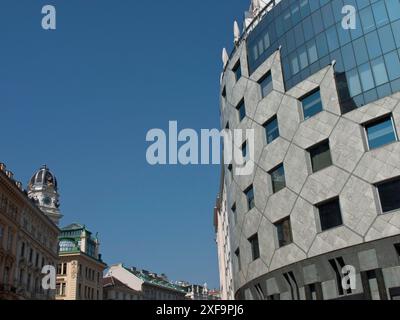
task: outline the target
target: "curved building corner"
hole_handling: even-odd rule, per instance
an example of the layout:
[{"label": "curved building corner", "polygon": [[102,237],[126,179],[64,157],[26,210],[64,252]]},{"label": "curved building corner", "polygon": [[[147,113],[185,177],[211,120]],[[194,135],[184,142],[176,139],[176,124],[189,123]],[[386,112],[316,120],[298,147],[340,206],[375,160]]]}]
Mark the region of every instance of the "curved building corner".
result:
[{"label": "curved building corner", "polygon": [[228,231],[233,271],[233,286],[236,299],[284,300],[377,299],[400,299],[400,146],[398,134],[400,130],[400,0],[352,1],[356,7],[356,29],[343,29],[342,1],[330,0],[284,0],[269,2],[247,27],[226,64],[221,80],[221,127],[230,129],[254,129],[255,137],[254,156],[249,160],[255,163],[253,174],[245,176],[235,175],[235,163],[224,167]]}]

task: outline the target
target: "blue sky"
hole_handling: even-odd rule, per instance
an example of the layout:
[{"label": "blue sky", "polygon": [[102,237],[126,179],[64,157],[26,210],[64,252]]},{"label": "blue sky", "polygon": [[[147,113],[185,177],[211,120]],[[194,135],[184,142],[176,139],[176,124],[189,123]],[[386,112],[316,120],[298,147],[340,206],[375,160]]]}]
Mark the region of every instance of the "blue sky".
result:
[{"label": "blue sky", "polygon": [[[218,166],[175,166],[153,167],[146,163],[146,132],[153,128],[168,129],[168,121],[177,119],[179,128],[214,128],[219,126],[219,77],[221,70],[221,51],[223,46],[231,47],[233,19],[241,20],[250,0],[171,0],[167,1],[111,0],[0,0],[0,81],[1,143],[0,160],[26,185],[31,175],[43,164],[47,164],[59,179],[63,217],[62,226],[74,222],[81,222],[100,235],[102,255],[108,264],[122,262],[168,275],[172,280],[184,280],[218,286],[218,267],[212,220],[213,209],[218,188],[220,171]],[[41,27],[41,7],[47,4],[55,5],[57,12],[57,31],[44,31]]]}]

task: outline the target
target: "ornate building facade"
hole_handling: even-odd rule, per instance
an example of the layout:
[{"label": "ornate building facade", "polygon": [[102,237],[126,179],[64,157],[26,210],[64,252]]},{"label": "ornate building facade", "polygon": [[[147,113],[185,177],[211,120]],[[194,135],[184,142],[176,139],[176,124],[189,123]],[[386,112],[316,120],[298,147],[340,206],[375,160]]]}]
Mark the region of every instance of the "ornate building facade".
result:
[{"label": "ornate building facade", "polygon": [[[231,246],[234,253],[233,274],[236,299],[398,299],[400,294],[400,145],[398,138],[400,127],[400,0],[351,1],[356,10],[356,29],[343,28],[343,1],[331,0],[252,1],[252,8],[247,15],[243,34],[235,34],[235,49],[229,57],[224,50],[224,69],[221,79],[221,127],[232,129],[253,129],[255,133],[255,147],[248,160],[254,163],[255,171],[247,176],[235,176],[236,164],[225,165],[225,177]],[[347,275],[345,266],[353,266],[356,286],[348,289],[342,285],[342,278]],[[239,146],[246,146],[244,137]]]},{"label": "ornate building facade", "polygon": [[43,290],[41,283],[43,275],[41,271],[44,265],[56,266],[58,258],[57,254],[59,229],[49,217],[40,210],[28,196],[21,183],[14,180],[12,172],[7,170],[5,164],[0,164],[0,299],[55,299],[54,290]]},{"label": "ornate building facade", "polygon": [[97,236],[93,236],[91,232],[83,225],[77,224],[72,224],[62,229],[59,238],[59,261],[57,269],[56,300],[103,300],[103,286],[102,282],[104,269],[106,268],[106,264],[102,260],[99,250],[100,244]]}]

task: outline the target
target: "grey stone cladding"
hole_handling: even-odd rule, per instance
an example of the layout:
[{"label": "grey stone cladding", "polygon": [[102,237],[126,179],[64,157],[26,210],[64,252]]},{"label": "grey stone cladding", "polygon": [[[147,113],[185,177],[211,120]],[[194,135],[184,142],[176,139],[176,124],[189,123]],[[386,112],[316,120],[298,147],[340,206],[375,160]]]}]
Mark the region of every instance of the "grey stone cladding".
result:
[{"label": "grey stone cladding", "polygon": [[[314,297],[326,299],[349,298],[391,298],[400,286],[400,269],[399,256],[394,244],[400,243],[400,210],[382,214],[376,184],[400,175],[400,143],[396,142],[368,151],[364,123],[392,113],[396,131],[400,133],[400,93],[396,93],[345,114],[341,114],[334,72],[334,63],[325,67],[288,91],[285,91],[279,48],[252,75],[248,74],[246,46],[243,44],[237,48],[226,66],[221,82],[221,127],[233,129],[255,129],[254,165],[254,174],[247,176],[226,175],[228,209],[236,204],[236,219],[230,219],[232,253],[239,248],[240,256],[240,270],[238,259],[234,258],[234,284],[237,299],[307,299]],[[343,225],[322,232],[316,205],[337,197],[339,199]],[[340,261],[336,257],[341,257],[346,265],[354,266],[357,273],[357,290],[342,293],[338,285],[338,279],[331,261]],[[312,172],[309,148],[325,140],[329,141],[332,165],[315,173]],[[304,121],[300,98],[318,88],[321,96],[323,111]],[[293,243],[279,248],[275,223],[290,216]],[[280,165],[284,164],[286,187],[274,195],[272,191],[270,171]],[[279,137],[267,145],[264,124],[275,115],[278,119]],[[269,72],[272,76],[273,90],[263,99],[258,81]],[[253,260],[251,246],[248,239],[258,233],[260,258]],[[244,191],[253,184],[255,206],[249,211]],[[236,107],[244,99],[247,116],[241,122]],[[237,80],[232,69],[240,62],[242,76]]]}]

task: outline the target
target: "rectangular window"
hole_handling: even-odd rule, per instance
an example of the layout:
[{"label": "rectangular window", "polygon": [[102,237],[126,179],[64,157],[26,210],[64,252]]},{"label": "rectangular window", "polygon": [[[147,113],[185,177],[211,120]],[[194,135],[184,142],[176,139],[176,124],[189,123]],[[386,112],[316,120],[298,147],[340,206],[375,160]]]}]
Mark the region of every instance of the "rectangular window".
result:
[{"label": "rectangular window", "polygon": [[246,140],[241,147],[243,159],[246,160],[247,160],[247,157],[249,153],[248,152],[248,145]]},{"label": "rectangular window", "polygon": [[268,94],[272,92],[273,88],[272,77],[270,72],[269,72],[258,82],[261,88],[261,93],[263,98],[265,98]]},{"label": "rectangular window", "polygon": [[2,248],[3,237],[4,233],[4,228],[1,224],[0,227],[0,248]]},{"label": "rectangular window", "polygon": [[400,190],[400,179],[395,179],[397,180],[394,180],[378,184],[377,187],[379,195],[382,210],[383,214],[394,210],[400,209],[400,196],[399,198]]},{"label": "rectangular window", "polygon": [[239,271],[241,270],[241,266],[240,253],[240,249],[238,248],[235,252],[235,253],[237,260],[238,269]]},{"label": "rectangular window", "polygon": [[264,126],[266,132],[266,136],[267,144],[271,143],[272,142],[279,137],[279,132],[278,121],[276,116],[274,116],[271,120],[267,121],[267,122]]},{"label": "rectangular window", "polygon": [[340,206],[339,198],[338,198],[331,200],[320,205],[317,205],[318,211],[319,209],[319,214],[321,226],[321,230],[323,231],[339,226],[343,224]]},{"label": "rectangular window", "polygon": [[277,230],[277,232],[279,247],[283,247],[293,242],[292,235],[290,219],[290,217],[288,217],[274,224]]},{"label": "rectangular window", "polygon": [[286,187],[285,175],[284,168],[283,164],[280,165],[270,172],[272,183],[273,194],[278,192]]},{"label": "rectangular window", "polygon": [[318,88],[318,90],[303,98],[301,100],[304,118],[305,120],[317,114],[322,111],[323,111],[322,103],[320,94],[320,90]]},{"label": "rectangular window", "polygon": [[237,214],[236,209],[237,211],[236,207],[236,204],[234,204],[231,209],[232,211],[232,213],[234,217],[234,222],[236,225],[237,221]]},{"label": "rectangular window", "polygon": [[241,65],[239,60],[237,64],[236,64],[232,70],[234,72],[236,80],[237,82],[241,77],[242,76],[241,69]]},{"label": "rectangular window", "polygon": [[330,154],[329,140],[327,140],[317,145],[310,148],[309,151],[311,159],[313,173],[317,172],[323,169],[332,165],[331,152]]},{"label": "rectangular window", "polygon": [[259,246],[258,235],[256,234],[254,235],[247,240],[251,243],[252,257],[253,261],[257,260],[260,256]]},{"label": "rectangular window", "polygon": [[394,127],[392,116],[389,116],[374,122],[365,126],[368,142],[369,149],[371,150],[393,142],[397,140],[397,136]]},{"label": "rectangular window", "polygon": [[252,185],[245,190],[245,194],[247,199],[248,209],[250,210],[255,207],[254,194],[253,186]]},{"label": "rectangular window", "polygon": [[226,98],[226,87],[224,87],[221,94],[223,98]]},{"label": "rectangular window", "polygon": [[238,105],[236,108],[238,110],[239,116],[240,121],[244,121],[242,120],[244,119],[246,115],[245,105],[244,98]]}]

